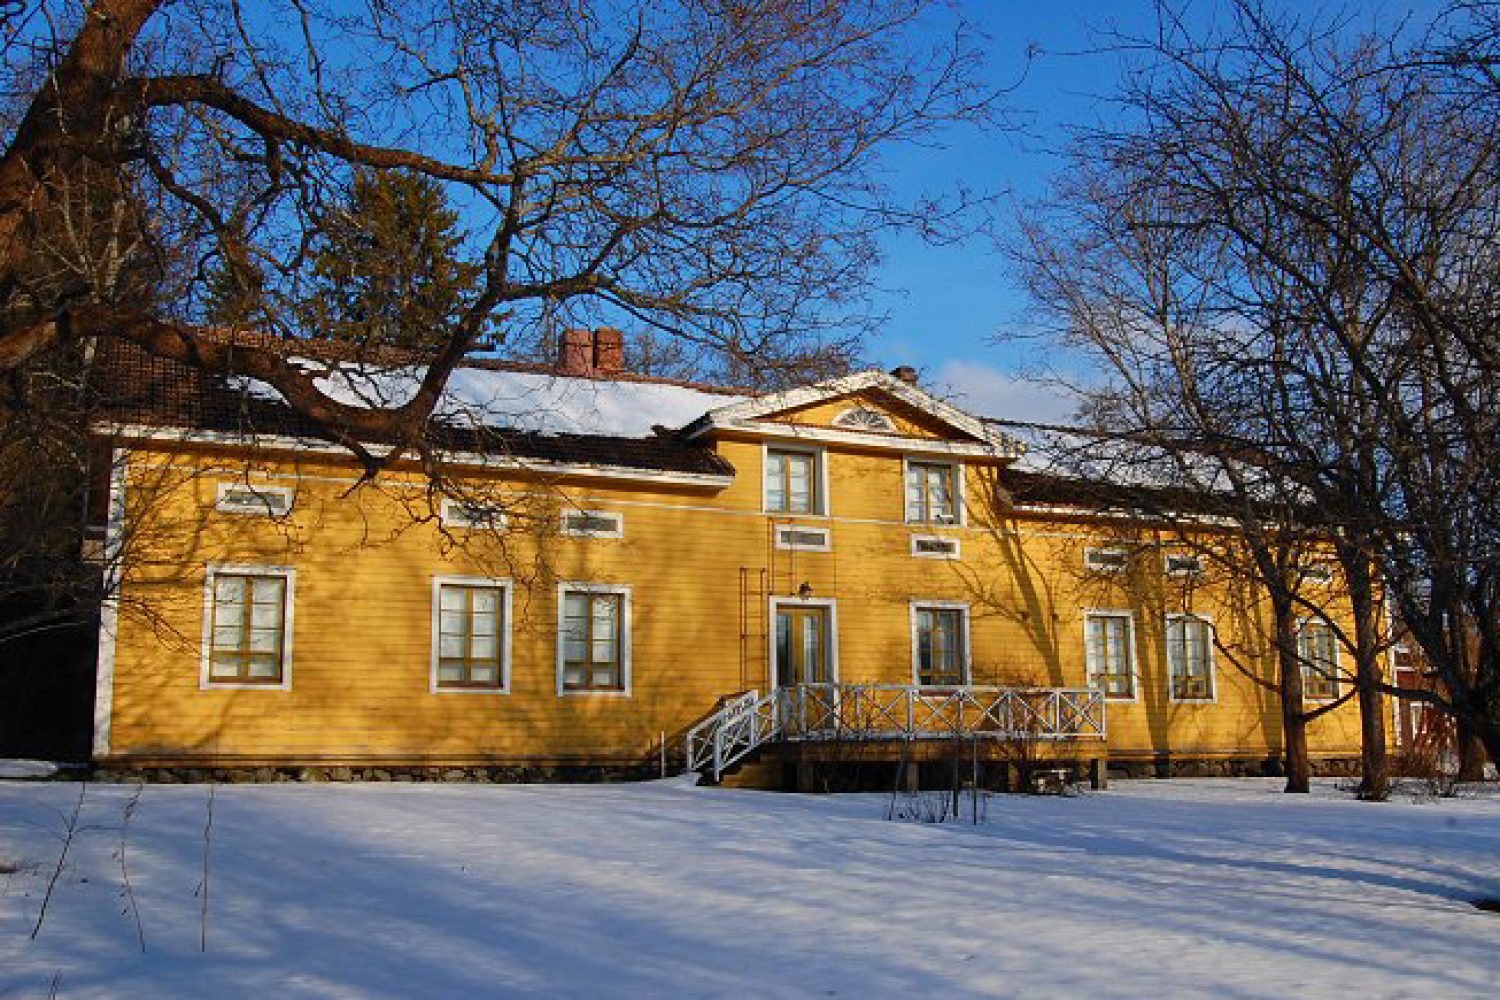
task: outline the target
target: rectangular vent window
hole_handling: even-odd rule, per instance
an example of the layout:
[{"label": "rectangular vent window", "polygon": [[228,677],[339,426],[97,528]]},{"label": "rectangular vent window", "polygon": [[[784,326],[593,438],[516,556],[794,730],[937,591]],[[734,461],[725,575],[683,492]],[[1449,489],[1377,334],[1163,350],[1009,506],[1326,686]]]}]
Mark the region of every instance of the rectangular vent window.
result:
[{"label": "rectangular vent window", "polygon": [[1190,555],[1167,555],[1165,561],[1165,569],[1167,574],[1171,576],[1194,576],[1201,575],[1203,571],[1203,563],[1201,557]]},{"label": "rectangular vent window", "polygon": [[580,537],[607,538],[623,538],[623,515],[616,513],[590,511],[568,512],[563,515],[562,528],[565,535]]},{"label": "rectangular vent window", "polygon": [[441,507],[441,521],[443,526],[469,529],[478,528],[503,529],[506,525],[506,517],[503,509],[499,504],[470,503],[448,500],[443,500]]},{"label": "rectangular vent window", "polygon": [[1329,566],[1320,564],[1310,564],[1299,567],[1298,571],[1301,582],[1316,584],[1327,584],[1333,581],[1333,571]]},{"label": "rectangular vent window", "polygon": [[913,536],[911,540],[911,554],[920,557],[944,559],[958,559],[960,555],[960,543],[957,538],[934,536]]},{"label": "rectangular vent window", "polygon": [[1119,573],[1124,571],[1128,568],[1129,558],[1127,551],[1114,549],[1090,549],[1085,552],[1084,562],[1087,568],[1096,572],[1109,573]]},{"label": "rectangular vent window", "polygon": [[829,551],[831,547],[830,534],[826,529],[797,527],[779,527],[776,532],[776,544],[778,548],[805,551]]},{"label": "rectangular vent window", "polygon": [[290,488],[223,483],[219,485],[215,507],[219,512],[266,516],[279,516],[288,514],[292,508],[293,492]]}]

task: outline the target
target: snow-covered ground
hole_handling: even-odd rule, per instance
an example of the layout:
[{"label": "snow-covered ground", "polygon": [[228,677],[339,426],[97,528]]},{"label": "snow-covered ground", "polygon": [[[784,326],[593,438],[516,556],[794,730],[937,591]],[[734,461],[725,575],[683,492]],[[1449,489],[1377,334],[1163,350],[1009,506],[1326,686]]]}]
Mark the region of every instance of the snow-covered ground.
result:
[{"label": "snow-covered ground", "polygon": [[885,822],[883,796],[822,797],[694,788],[682,781],[610,786],[327,785],[219,786],[214,794],[206,953],[199,952],[207,787],[147,785],[131,820],[126,859],[148,951],[141,953],[119,870],[120,824],[133,787],[88,785],[81,825],[36,941],[29,938],[79,785],[0,782],[0,873],[0,926],[0,998],[57,997],[976,997],[1494,997],[1500,993],[1500,916],[1472,909],[1469,897],[1500,896],[1500,798],[1361,805],[1327,784],[1311,797],[1283,797],[1272,780],[1119,782],[1109,792],[1073,798],[993,797],[983,827]]}]

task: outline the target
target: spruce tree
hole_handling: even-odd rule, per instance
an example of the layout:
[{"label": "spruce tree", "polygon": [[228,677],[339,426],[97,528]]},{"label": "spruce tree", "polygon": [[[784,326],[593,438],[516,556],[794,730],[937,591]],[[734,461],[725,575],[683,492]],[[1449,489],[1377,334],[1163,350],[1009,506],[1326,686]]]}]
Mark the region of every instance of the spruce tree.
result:
[{"label": "spruce tree", "polygon": [[430,178],[408,172],[361,170],[354,174],[346,200],[323,214],[314,253],[312,294],[303,298],[303,321],[309,333],[367,343],[428,349],[442,343],[473,293],[478,269],[457,256],[464,237],[442,187]]}]

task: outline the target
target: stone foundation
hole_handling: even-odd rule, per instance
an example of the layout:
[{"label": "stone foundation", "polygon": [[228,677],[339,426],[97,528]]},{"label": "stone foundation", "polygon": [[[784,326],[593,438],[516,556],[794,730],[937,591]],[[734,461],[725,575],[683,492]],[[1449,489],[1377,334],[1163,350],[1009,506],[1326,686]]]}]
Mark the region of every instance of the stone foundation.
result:
[{"label": "stone foundation", "polygon": [[489,766],[287,766],[241,767],[133,766],[110,764],[96,767],[89,776],[93,780],[105,782],[141,782],[169,784],[196,784],[369,782],[527,784],[560,783],[602,783],[644,780],[659,777],[659,767],[645,765]]}]

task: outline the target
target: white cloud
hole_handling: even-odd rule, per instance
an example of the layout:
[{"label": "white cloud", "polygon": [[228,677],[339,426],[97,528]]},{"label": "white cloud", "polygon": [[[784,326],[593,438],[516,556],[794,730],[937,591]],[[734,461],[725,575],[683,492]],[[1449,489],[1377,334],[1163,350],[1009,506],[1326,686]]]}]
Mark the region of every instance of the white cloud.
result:
[{"label": "white cloud", "polygon": [[1063,387],[1007,373],[980,362],[950,359],[940,365],[931,378],[931,389],[968,412],[977,416],[1028,422],[1062,424],[1071,423],[1078,404],[1077,398]]}]

